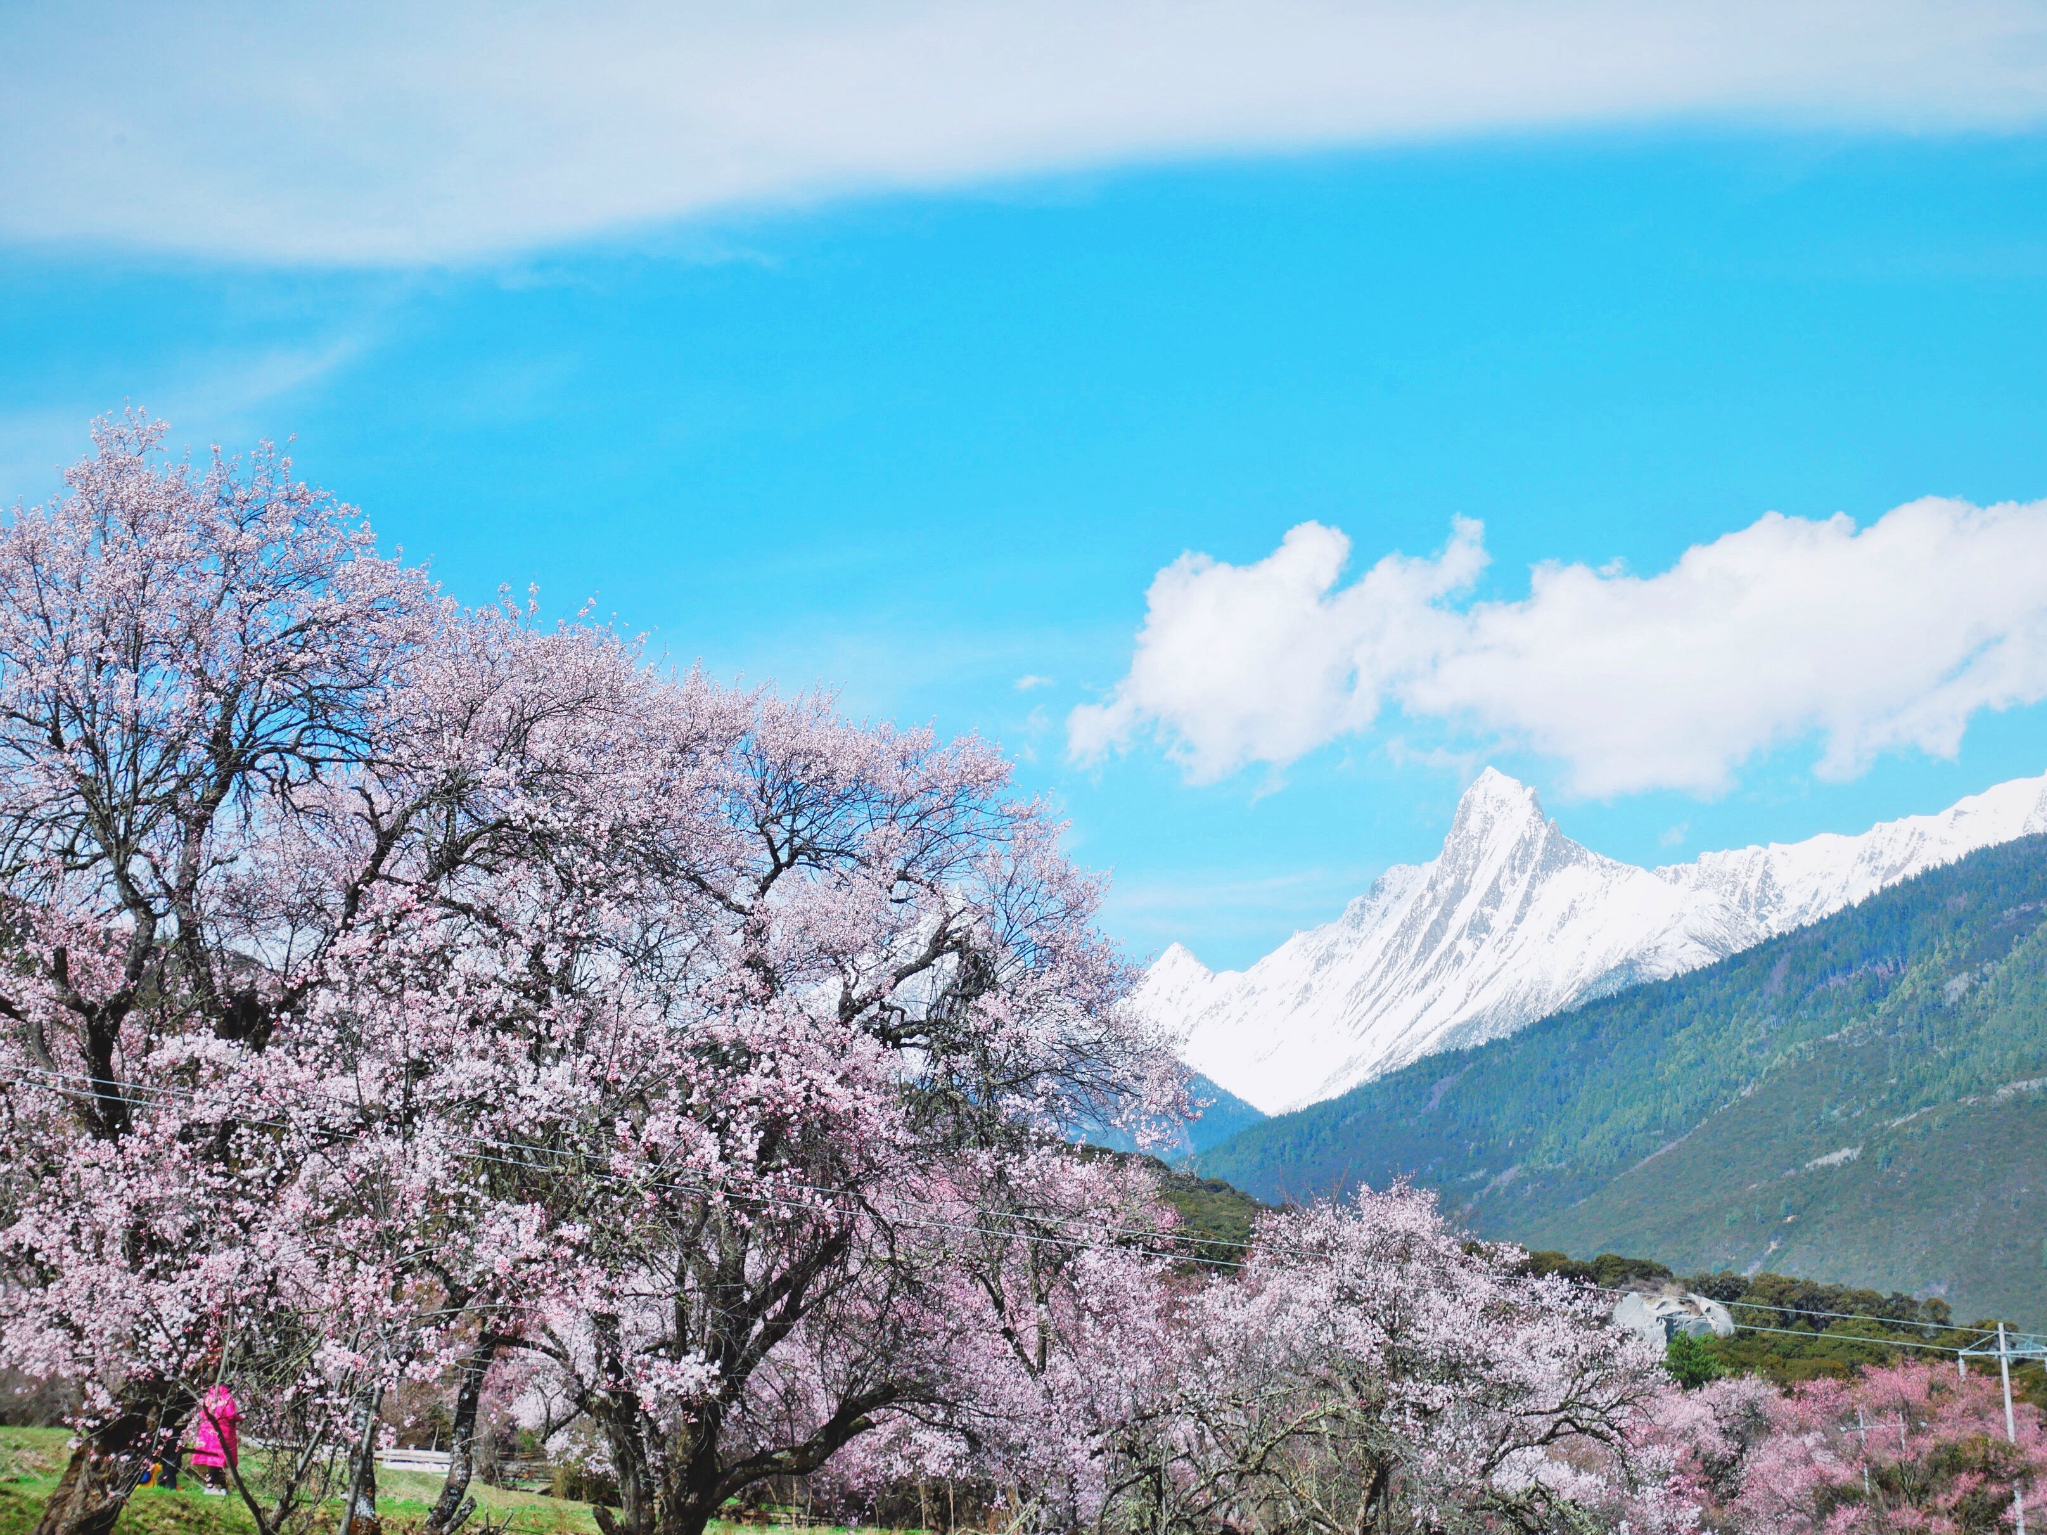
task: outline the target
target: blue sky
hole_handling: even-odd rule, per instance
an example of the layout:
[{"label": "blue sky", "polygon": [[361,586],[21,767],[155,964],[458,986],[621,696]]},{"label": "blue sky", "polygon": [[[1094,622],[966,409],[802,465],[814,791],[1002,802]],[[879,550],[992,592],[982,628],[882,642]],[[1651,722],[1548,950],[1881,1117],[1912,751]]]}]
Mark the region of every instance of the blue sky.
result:
[{"label": "blue sky", "polygon": [[[1536,783],[1565,830],[1595,848],[1640,863],[1936,809],[1989,783],[2047,770],[2046,575],[2019,573],[1935,679],[1866,704],[1886,721],[1911,715],[1989,645],[2016,679],[1948,707],[1965,726],[1951,758],[1876,732],[1863,756],[1816,771],[1829,748],[1806,694],[1728,737],[1731,766],[1703,790],[1689,768],[1614,766],[1611,732],[1389,689],[1369,724],[1312,728],[1301,752],[1253,745],[1247,765],[1187,770],[1187,742],[1199,726],[1137,697],[1132,652],[1155,576],[1189,550],[1249,568],[1273,553],[1291,527],[1324,524],[1349,538],[1347,580],[1387,555],[1435,556],[1453,517],[1482,521],[1489,564],[1426,613],[1529,598],[1531,564],[1658,573],[1770,512],[1867,524],[1924,496],[1997,504],[2047,499],[2047,139],[2023,87],[1978,121],[1948,102],[1841,106],[1835,77],[1783,89],[1813,111],[1716,110],[1695,100],[1673,115],[1629,99],[1594,121],[1537,106],[1506,122],[1245,130],[1229,121],[1170,152],[1112,131],[1080,147],[501,226],[497,203],[446,205],[374,164],[279,192],[221,190],[235,150],[186,147],[132,212],[70,208],[49,188],[62,168],[12,172],[41,197],[0,245],[0,462],[10,494],[34,500],[82,450],[91,415],[130,400],[170,419],[175,442],[290,436],[302,473],[362,506],[387,541],[429,559],[462,597],[537,581],[549,606],[572,612],[588,594],[659,650],[720,674],[836,688],[849,711],[1001,740],[1028,786],[1063,808],[1077,857],[1117,875],[1110,927],[1138,956],[1181,938],[1213,965],[1247,963],[1299,926],[1327,919],[1388,863],[1432,856],[1459,791],[1486,762]],[[1786,616],[1795,643],[1864,673],[1896,668],[1884,644],[1942,605],[1976,606],[1966,574],[1871,578],[1814,554],[1817,630]],[[1612,684],[1603,706],[1624,722],[1704,742],[1713,658],[1686,654],[1666,677],[1652,654]],[[1130,695],[1120,746],[1077,760],[1068,719],[1076,708]]]}]

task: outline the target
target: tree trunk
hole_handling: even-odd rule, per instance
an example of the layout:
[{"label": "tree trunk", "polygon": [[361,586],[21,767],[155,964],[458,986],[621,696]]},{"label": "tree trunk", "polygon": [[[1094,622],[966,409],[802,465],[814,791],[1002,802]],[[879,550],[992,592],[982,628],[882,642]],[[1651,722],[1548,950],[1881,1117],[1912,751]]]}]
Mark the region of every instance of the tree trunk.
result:
[{"label": "tree trunk", "polygon": [[801,1479],[818,1470],[845,1444],[874,1425],[870,1413],[895,1401],[900,1393],[892,1385],[843,1401],[832,1417],[801,1442],[755,1453],[728,1464],[719,1455],[724,1410],[718,1404],[705,1404],[689,1429],[689,1442],[674,1446],[670,1464],[677,1468],[663,1479],[652,1528],[631,1531],[629,1535],[701,1535],[729,1499],[755,1484],[782,1478]]},{"label": "tree trunk", "polygon": [[109,1535],[127,1500],[132,1483],[128,1468],[119,1458],[98,1453],[89,1441],[75,1451],[56,1489],[49,1496],[35,1529],[35,1535]]},{"label": "tree trunk", "polygon": [[652,1475],[639,1434],[638,1403],[628,1392],[613,1396],[608,1394],[593,1401],[592,1414],[606,1438],[619,1491],[620,1507],[616,1514],[597,1502],[590,1505],[593,1517],[603,1535],[657,1535],[660,1513]]},{"label": "tree trunk", "polygon": [[87,1436],[72,1456],[55,1490],[50,1493],[33,1535],[108,1535],[153,1458],[174,1448],[185,1419],[160,1401],[143,1408],[131,1408]]},{"label": "tree trunk", "polygon": [[474,1440],[483,1384],[498,1346],[494,1339],[482,1343],[466,1357],[455,1403],[449,1471],[441,1492],[425,1523],[426,1535],[453,1535],[477,1507],[475,1498],[466,1495],[474,1468]]},{"label": "tree trunk", "polygon": [[686,1494],[673,1500],[664,1508],[658,1535],[702,1535],[712,1518],[716,1516],[724,1501],[723,1497]]},{"label": "tree trunk", "polygon": [[352,1468],[351,1483],[352,1504],[340,1535],[381,1535],[381,1528],[376,1511],[376,1424],[372,1417],[362,1442],[355,1452],[356,1462]]},{"label": "tree trunk", "polygon": [[[662,1500],[658,1498],[654,1472],[642,1435],[645,1427],[639,1399],[629,1387],[590,1393],[581,1403],[606,1438],[619,1491],[620,1508],[616,1516],[600,1504],[591,1504],[593,1517],[603,1535],[655,1535],[663,1520]],[[594,1319],[593,1331],[601,1367],[608,1378],[622,1381],[627,1374],[617,1317],[602,1314]]]},{"label": "tree trunk", "polygon": [[715,1408],[707,1408],[697,1423],[691,1453],[681,1458],[680,1474],[665,1491],[659,1535],[701,1535],[710,1521],[718,1512],[728,1496],[719,1462],[718,1443],[721,1415]]}]

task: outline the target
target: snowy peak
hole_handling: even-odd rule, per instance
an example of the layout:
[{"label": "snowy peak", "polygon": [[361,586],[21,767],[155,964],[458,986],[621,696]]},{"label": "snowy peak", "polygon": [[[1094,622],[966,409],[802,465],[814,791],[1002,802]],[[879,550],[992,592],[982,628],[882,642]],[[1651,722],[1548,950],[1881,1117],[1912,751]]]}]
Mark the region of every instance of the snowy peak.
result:
[{"label": "snowy peak", "polygon": [[1540,1017],[1631,984],[1695,969],[1984,846],[2047,830],[2047,777],[2008,782],[1940,813],[1880,825],[1867,833],[1707,854],[1695,863],[1647,870],[1603,857],[1574,842],[1545,817],[1534,789],[1488,767],[1463,794],[1440,856],[1426,865],[1392,867],[1335,922],[1296,936],[1244,972],[1212,973],[1178,943],[1162,954],[1136,995],[1137,1004],[1183,1034],[1188,1063],[1270,1114],[1318,1101],[1425,1055],[1509,1033]]},{"label": "snowy peak", "polygon": [[[1175,942],[1163,952],[1147,973],[1142,989],[1152,1002],[1154,1012],[1169,1015],[1183,999],[1198,994],[1214,980],[1213,974],[1183,945]],[[1161,1008],[1160,1003],[1172,1005]]]},{"label": "snowy peak", "polygon": [[1444,875],[1467,883],[1511,878],[1541,862],[1551,838],[1560,835],[1545,817],[1534,790],[1488,767],[1462,796],[1442,852],[1435,864]]},{"label": "snowy peak", "polygon": [[1462,915],[1461,930],[1466,937],[1521,918],[1535,893],[1564,870],[1576,868],[1595,870],[1611,863],[1566,837],[1544,814],[1535,790],[1488,767],[1462,797],[1441,854],[1427,869],[1433,906]]},{"label": "snowy peak", "polygon": [[1449,837],[1452,843],[1482,844],[1506,839],[1518,843],[1540,835],[1549,825],[1535,790],[1489,766],[1482,771],[1460,798]]},{"label": "snowy peak", "polygon": [[1154,964],[1150,973],[1155,976],[1168,976],[1183,973],[1189,976],[1209,977],[1211,973],[1185,945],[1175,942],[1168,947]]}]

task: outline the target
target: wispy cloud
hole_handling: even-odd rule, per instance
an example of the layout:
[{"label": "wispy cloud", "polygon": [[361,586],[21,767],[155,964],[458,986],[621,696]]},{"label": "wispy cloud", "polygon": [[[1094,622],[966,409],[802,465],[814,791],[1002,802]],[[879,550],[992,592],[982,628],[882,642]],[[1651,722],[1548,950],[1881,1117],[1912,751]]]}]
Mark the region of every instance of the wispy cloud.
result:
[{"label": "wispy cloud", "polygon": [[1054,679],[1036,674],[1029,674],[1017,678],[1013,685],[1016,691],[1025,692],[1054,685]]},{"label": "wispy cloud", "polygon": [[86,7],[11,7],[0,15],[0,232],[16,240],[97,241],[255,261],[411,264],[526,250],[725,208],[1195,155],[1380,142],[1554,125],[1717,116],[1919,129],[2036,124],[2047,107],[2038,61],[2047,18],[2024,0],[1549,0],[1389,0],[1346,4],[1331,0],[876,0],[838,5],[525,7],[382,2],[336,8],[217,3],[170,7],[130,2]]},{"label": "wispy cloud", "polygon": [[[359,357],[370,343],[360,334],[182,360],[179,366],[139,380],[128,401],[171,424],[170,447],[201,452],[216,442],[233,452],[276,430],[271,408],[316,387]],[[94,398],[0,414],[0,483],[9,499],[38,500],[58,490],[63,470],[88,452],[91,419],[123,404],[119,399]]]},{"label": "wispy cloud", "polygon": [[1069,715],[1070,750],[1084,761],[1154,733],[1194,780],[1215,780],[1251,763],[1283,766],[1327,742],[1369,732],[1386,706],[1562,760],[1578,793],[1602,796],[1660,788],[1717,793],[1749,757],[1817,732],[1823,743],[1816,772],[1834,780],[1856,777],[1881,753],[1909,749],[1953,757],[1973,714],[2047,699],[2047,501],[1986,507],[1932,498],[1899,507],[1861,531],[1845,515],[1817,522],[1769,514],[1746,528],[1688,550],[1668,571],[1638,577],[1617,566],[1537,565],[1525,600],[1462,604],[1486,560],[1480,525],[1460,519],[1443,551],[1426,559],[1387,554],[1351,585],[1340,584],[1351,546],[1341,531],[1308,522],[1293,529],[1268,559],[1238,567],[1190,553],[1157,576],[1129,672],[1109,698]]},{"label": "wispy cloud", "polygon": [[1245,962],[1271,949],[1277,937],[1331,920],[1385,869],[1381,864],[1335,867],[1315,867],[1278,876],[1242,876],[1194,871],[1166,879],[1115,881],[1107,898],[1106,913],[1118,930],[1130,935],[1139,947],[1158,948],[1185,938],[1191,924],[1200,928],[1208,940],[1199,958],[1222,969]]}]

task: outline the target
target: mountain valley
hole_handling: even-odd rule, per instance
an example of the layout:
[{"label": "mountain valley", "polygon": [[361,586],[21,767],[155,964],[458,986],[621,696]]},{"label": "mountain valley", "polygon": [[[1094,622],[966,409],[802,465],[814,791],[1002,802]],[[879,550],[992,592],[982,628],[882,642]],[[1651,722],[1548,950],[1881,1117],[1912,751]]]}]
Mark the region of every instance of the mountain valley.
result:
[{"label": "mountain valley", "polygon": [[1992,845],[1710,965],[1589,1002],[1499,1038],[1421,1059],[1310,1107],[1251,1126],[1196,1159],[1195,1167],[1268,1200],[1309,1198],[1406,1176],[1433,1189],[1477,1233],[1567,1251],[1649,1253],[1679,1269],[1764,1268],[1949,1298],[1960,1317],[1998,1312],[2047,1324],[2039,1293],[2047,1258],[2047,835]]}]

